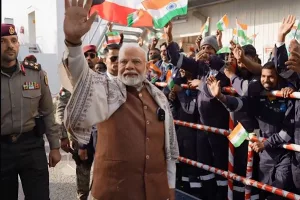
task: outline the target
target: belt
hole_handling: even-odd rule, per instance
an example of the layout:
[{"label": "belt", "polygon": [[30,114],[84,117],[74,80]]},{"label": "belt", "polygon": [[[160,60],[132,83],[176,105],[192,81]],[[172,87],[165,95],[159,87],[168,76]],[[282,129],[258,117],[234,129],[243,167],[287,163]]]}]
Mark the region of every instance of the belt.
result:
[{"label": "belt", "polygon": [[1,136],[0,138],[0,142],[7,143],[17,143],[19,141],[26,140],[24,139],[29,138],[33,136],[37,136],[36,135],[34,128],[33,130],[27,132],[19,133],[14,133],[7,135]]}]

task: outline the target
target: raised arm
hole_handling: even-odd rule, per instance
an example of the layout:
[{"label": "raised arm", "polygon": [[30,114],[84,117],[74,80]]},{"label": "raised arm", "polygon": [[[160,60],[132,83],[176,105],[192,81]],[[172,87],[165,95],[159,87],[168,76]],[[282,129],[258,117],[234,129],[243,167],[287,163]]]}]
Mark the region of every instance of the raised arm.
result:
[{"label": "raised arm", "polygon": [[172,24],[170,21],[164,28],[165,33],[167,37],[167,45],[168,43],[167,51],[170,58],[170,62],[176,67],[181,68],[194,74],[198,72],[198,65],[196,61],[194,59],[185,57],[184,55],[180,53],[180,51],[179,47],[177,43],[173,42],[172,29]]},{"label": "raised arm", "polygon": [[288,59],[288,56],[286,48],[285,41],[286,36],[291,30],[295,22],[295,16],[290,15],[286,18],[284,18],[282,23],[278,30],[278,34],[277,41],[275,45],[274,60],[275,65],[277,68],[279,73],[281,73],[287,70],[285,63]]},{"label": "raised arm", "polygon": [[[79,5],[81,1],[73,1],[71,6],[68,0],[65,0],[65,12],[64,29],[66,41],[65,40],[67,50],[64,55],[64,64],[60,66],[60,70],[61,80],[63,87],[70,91],[72,95],[66,108],[64,118],[64,124],[69,133],[73,135],[80,143],[85,144],[89,143],[92,126],[109,118],[109,117],[120,105],[121,101],[114,101],[114,98],[118,98],[121,96],[120,91],[114,80],[108,80],[107,75],[102,73],[98,74],[89,69],[88,65],[83,53],[81,45],[81,37],[88,32],[96,16],[95,12],[88,20],[87,18],[90,7],[92,3],[92,0],[87,0],[85,5]],[[109,99],[117,103],[109,105],[108,103]]]}]

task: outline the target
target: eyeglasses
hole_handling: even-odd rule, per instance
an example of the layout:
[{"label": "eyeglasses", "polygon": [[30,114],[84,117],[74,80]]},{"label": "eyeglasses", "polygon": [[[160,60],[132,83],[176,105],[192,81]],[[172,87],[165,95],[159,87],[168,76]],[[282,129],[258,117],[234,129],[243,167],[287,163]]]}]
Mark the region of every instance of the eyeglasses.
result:
[{"label": "eyeglasses", "polygon": [[118,61],[118,56],[113,56],[109,58],[111,62],[115,62]]},{"label": "eyeglasses", "polygon": [[84,53],[85,58],[89,57],[88,56],[92,59],[94,59],[96,57],[96,53],[91,52],[88,52]]}]

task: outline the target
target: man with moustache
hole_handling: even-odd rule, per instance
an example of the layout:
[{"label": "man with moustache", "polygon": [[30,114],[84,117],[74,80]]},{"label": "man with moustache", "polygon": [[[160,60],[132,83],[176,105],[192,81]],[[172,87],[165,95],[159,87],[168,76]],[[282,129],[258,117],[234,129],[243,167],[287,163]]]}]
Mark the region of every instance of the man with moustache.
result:
[{"label": "man with moustache", "polygon": [[72,5],[66,0],[65,5],[66,10],[64,26],[66,50],[64,60],[69,65],[61,65],[62,83],[70,88],[73,92],[65,114],[65,125],[69,132],[76,137],[79,142],[87,143],[90,133],[90,128],[97,123],[99,137],[98,137],[93,174],[92,199],[128,199],[132,200],[155,199],[175,199],[175,181],[176,167],[175,162],[179,155],[174,125],[167,99],[162,92],[146,80],[146,52],[136,44],[122,44],[119,54],[118,76],[111,79],[104,73],[97,74],[88,69],[81,48],[81,38],[90,28],[97,13],[92,14],[88,20],[87,17],[92,1],[88,0],[83,9],[83,1],[72,1]]},{"label": "man with moustache", "polygon": [[[213,77],[209,77],[207,80],[206,94],[212,98],[216,98],[231,112],[248,112],[249,116],[255,117],[259,125],[262,137],[267,138],[267,140],[263,142],[253,142],[252,149],[259,154],[260,159],[259,164],[259,181],[288,191],[292,189],[292,179],[291,168],[292,152],[282,148],[280,148],[280,145],[290,142],[294,136],[295,113],[294,100],[290,99],[286,99],[293,91],[288,85],[286,81],[280,78],[273,62],[268,62],[263,66],[260,81],[249,85],[251,91],[255,90],[257,94],[250,92],[253,96],[243,97],[235,97],[222,94],[219,82]],[[269,91],[271,90],[282,90],[285,98],[280,98],[264,96],[260,96],[261,92]],[[262,191],[260,195],[261,199],[284,199],[282,198]]]}]

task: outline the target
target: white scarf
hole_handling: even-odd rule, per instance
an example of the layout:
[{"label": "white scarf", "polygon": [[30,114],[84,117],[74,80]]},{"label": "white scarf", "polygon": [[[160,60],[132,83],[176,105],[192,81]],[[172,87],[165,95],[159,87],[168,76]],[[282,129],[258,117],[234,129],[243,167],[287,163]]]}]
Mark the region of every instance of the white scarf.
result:
[{"label": "white scarf", "polygon": [[[84,69],[74,89],[71,97],[65,111],[65,125],[68,131],[80,142],[85,144],[89,142],[91,131],[91,126],[99,122],[100,121],[92,121],[96,118],[106,118],[101,121],[107,120],[127,99],[127,95],[126,86],[117,78],[110,79],[105,73],[94,73],[92,70]],[[159,107],[165,111],[165,119],[164,123],[165,127],[165,148],[166,160],[178,160],[179,152],[175,128],[171,111],[166,97],[159,89],[147,80],[144,80],[144,85]],[[99,110],[102,104],[107,104],[107,109],[103,110]],[[102,95],[98,95],[100,86],[102,89]],[[72,92],[72,88],[65,88],[68,89]],[[105,89],[106,95],[103,95]],[[104,114],[99,113],[100,111]]]}]

